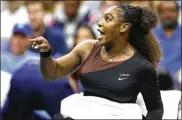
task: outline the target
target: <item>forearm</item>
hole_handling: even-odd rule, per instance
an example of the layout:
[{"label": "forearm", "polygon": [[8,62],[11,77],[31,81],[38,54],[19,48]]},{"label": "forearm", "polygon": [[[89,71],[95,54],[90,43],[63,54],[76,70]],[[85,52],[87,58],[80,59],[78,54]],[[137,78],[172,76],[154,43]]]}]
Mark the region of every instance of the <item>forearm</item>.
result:
[{"label": "forearm", "polygon": [[43,76],[45,80],[50,81],[55,81],[57,79],[56,74],[57,65],[55,64],[57,64],[55,59],[51,56],[49,57],[41,57],[40,60],[40,68],[42,75]]}]

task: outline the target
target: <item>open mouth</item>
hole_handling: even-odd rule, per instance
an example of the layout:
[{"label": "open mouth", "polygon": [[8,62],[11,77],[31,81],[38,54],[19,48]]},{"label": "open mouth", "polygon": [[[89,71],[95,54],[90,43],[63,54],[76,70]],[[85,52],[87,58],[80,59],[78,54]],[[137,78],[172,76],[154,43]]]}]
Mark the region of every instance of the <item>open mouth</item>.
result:
[{"label": "open mouth", "polygon": [[99,31],[101,35],[102,35],[106,34],[102,31],[98,29],[97,28],[98,33]]}]

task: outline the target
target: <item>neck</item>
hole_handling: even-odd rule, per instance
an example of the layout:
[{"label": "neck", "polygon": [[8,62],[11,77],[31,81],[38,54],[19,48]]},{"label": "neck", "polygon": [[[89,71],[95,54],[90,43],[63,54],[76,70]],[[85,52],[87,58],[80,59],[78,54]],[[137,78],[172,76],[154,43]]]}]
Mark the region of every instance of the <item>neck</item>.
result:
[{"label": "neck", "polygon": [[36,29],[33,30],[33,37],[37,37],[42,36],[45,30],[45,25],[43,24],[41,25],[40,26],[40,27]]},{"label": "neck", "polygon": [[169,37],[172,35],[175,30],[176,29],[165,29],[165,31],[164,31],[166,36]]},{"label": "neck", "polygon": [[107,46],[105,47],[106,51],[107,52],[109,56],[115,56],[119,54],[124,54],[127,50],[129,46],[129,45],[128,41],[123,41],[119,43],[117,42],[118,43],[114,43],[110,46]]},{"label": "neck", "polygon": [[24,55],[26,51],[15,51],[11,49],[12,54],[16,56],[20,56]]}]

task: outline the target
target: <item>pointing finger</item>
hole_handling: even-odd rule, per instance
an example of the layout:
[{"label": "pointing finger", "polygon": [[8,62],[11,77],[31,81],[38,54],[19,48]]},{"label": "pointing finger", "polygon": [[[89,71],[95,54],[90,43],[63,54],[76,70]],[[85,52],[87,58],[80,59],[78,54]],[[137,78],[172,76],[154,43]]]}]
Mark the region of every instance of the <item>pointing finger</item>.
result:
[{"label": "pointing finger", "polygon": [[33,42],[32,43],[37,41],[36,37],[35,39],[29,39],[29,42]]},{"label": "pointing finger", "polygon": [[38,37],[38,38],[33,39],[29,39],[29,43],[30,42],[34,43],[32,42],[41,43],[42,43],[43,39]]}]

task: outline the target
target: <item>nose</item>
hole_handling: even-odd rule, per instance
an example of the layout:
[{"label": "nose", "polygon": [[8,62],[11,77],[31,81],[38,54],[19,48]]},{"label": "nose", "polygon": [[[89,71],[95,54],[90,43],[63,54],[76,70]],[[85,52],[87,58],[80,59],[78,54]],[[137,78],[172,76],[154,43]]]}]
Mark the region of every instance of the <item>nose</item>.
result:
[{"label": "nose", "polygon": [[98,26],[100,27],[104,26],[102,25],[102,21],[101,19],[98,23]]}]

